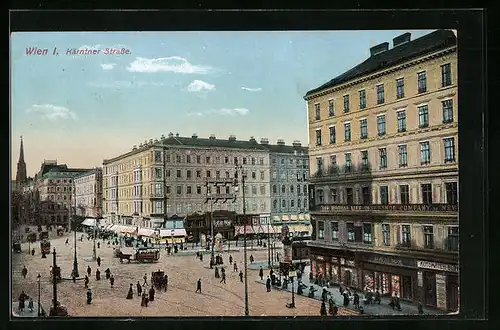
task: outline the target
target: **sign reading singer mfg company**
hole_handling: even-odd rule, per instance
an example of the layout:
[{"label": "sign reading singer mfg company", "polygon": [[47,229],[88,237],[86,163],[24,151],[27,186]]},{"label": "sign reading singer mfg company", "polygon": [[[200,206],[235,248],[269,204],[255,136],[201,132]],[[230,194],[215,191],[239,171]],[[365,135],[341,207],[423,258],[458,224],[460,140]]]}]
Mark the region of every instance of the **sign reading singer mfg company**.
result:
[{"label": "sign reading singer mfg company", "polygon": [[458,265],[447,264],[437,263],[439,262],[423,261],[417,261],[417,267],[420,268],[435,270],[449,272],[453,272],[458,273],[459,269]]},{"label": "sign reading singer mfg company", "polygon": [[328,205],[319,205],[318,210],[323,212],[340,211],[404,211],[427,212],[443,212],[458,211],[458,205],[440,204],[399,204],[377,205],[353,205],[333,204]]}]

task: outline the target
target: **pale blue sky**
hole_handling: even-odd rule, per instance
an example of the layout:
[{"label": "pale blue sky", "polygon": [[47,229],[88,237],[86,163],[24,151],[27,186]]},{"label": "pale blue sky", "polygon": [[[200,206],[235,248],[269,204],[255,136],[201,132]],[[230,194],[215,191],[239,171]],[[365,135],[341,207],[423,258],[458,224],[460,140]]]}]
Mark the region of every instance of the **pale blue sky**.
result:
[{"label": "pale blue sky", "polygon": [[[14,178],[19,154],[19,136],[23,134],[28,175],[33,176],[44,159],[56,159],[73,167],[92,167],[101,165],[104,158],[111,158],[130,150],[132,145],[172,132],[186,137],[196,133],[203,138],[212,134],[225,139],[232,133],[240,139],[268,137],[273,144],[279,137],[290,143],[296,139],[307,145],[307,118],[304,95],[308,90],[317,87],[369,57],[369,48],[405,32],[411,32],[414,39],[432,31],[405,31],[323,31],[293,32],[132,32],[14,33],[11,38],[11,52],[12,174]],[[96,47],[102,51],[97,55],[65,55],[67,48]],[[103,55],[105,47],[128,48],[132,54],[116,55]],[[48,48],[49,54],[44,56],[25,55],[28,47]],[[59,56],[51,54],[56,46]]]}]

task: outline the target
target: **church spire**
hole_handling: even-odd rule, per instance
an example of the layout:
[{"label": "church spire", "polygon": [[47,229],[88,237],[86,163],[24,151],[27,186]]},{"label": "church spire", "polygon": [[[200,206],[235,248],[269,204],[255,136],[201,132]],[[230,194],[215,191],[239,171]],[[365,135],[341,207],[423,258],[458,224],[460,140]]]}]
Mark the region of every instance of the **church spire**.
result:
[{"label": "church spire", "polygon": [[24,155],[24,150],[22,137],[21,135],[21,139],[20,150],[19,159],[17,165],[16,184],[19,186],[17,187],[21,186],[26,183],[27,179],[26,162],[25,164]]}]

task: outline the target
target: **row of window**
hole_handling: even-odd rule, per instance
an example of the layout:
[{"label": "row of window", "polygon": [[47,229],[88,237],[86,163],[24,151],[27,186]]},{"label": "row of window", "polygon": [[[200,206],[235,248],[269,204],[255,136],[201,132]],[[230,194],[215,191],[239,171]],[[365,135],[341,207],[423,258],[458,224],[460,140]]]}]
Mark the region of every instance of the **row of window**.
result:
[{"label": "row of window", "polygon": [[[295,159],[295,164],[298,166],[307,165],[307,159]],[[272,165],[276,165],[278,162],[277,158],[272,158],[271,161]],[[279,162],[281,165],[285,165],[285,159],[281,157]],[[289,158],[289,165],[293,165],[294,163],[294,158]]]},{"label": "row of window", "polygon": [[[453,99],[449,99],[442,101],[442,105],[443,123],[448,123],[453,122]],[[419,118],[419,123],[418,128],[425,128],[429,126],[429,112],[428,105],[424,104],[417,107]],[[397,110],[397,132],[399,133],[407,131],[407,121],[406,110]],[[377,132],[378,136],[383,136],[387,134],[386,117],[385,113],[377,116]],[[364,118],[359,120],[360,126],[360,139],[368,139],[368,123],[366,118]],[[344,142],[348,142],[351,141],[351,122],[347,120],[344,124]],[[336,127],[332,125],[329,128],[329,144],[336,144]],[[316,145],[318,146],[322,145],[322,131],[321,128],[316,129]]]},{"label": "row of window", "polygon": [[[453,137],[443,138],[444,156],[444,163],[452,163],[456,162],[455,140]],[[420,152],[419,154],[420,158],[420,165],[428,165],[431,161],[431,150],[429,141],[419,142]],[[408,148],[406,144],[398,145],[398,160],[397,160],[399,167],[408,167]],[[387,148],[378,148],[378,161],[379,169],[386,169],[388,166],[388,155]],[[368,149],[360,151],[361,161],[361,165],[365,167],[370,166]],[[345,162],[345,170],[349,172],[352,168],[352,154],[350,152],[344,154]],[[317,171],[321,173],[325,171],[323,157],[317,157]],[[337,155],[330,155],[330,166],[337,166]]]},{"label": "row of window", "polygon": [[72,183],[72,179],[59,179],[55,180],[51,179],[48,179],[48,183],[50,184],[57,183]]},{"label": "row of window", "polygon": [[[346,222],[346,230],[347,242],[356,243],[373,244],[373,224],[369,223],[365,223],[360,226],[356,226],[351,222]],[[397,236],[398,238],[394,245],[405,247],[412,247],[411,225],[407,224],[397,225]],[[459,233],[458,226],[449,226],[448,231],[446,249],[449,251],[458,251],[459,245]],[[424,240],[423,249],[434,249],[434,227],[431,225],[424,225],[422,228]],[[391,246],[391,228],[390,224],[382,224],[382,244],[385,246]],[[339,222],[330,222],[330,237],[333,242],[339,241]],[[317,234],[317,239],[325,239],[325,221],[318,221]]]},{"label": "row of window", "polygon": [[[303,205],[302,203],[302,199],[297,199],[297,203],[295,205],[295,199],[285,200],[287,199],[282,199],[281,202],[281,208],[286,208],[289,206],[290,208],[294,208],[296,207],[300,209],[302,208],[307,209],[308,205],[307,204],[307,198],[306,198],[304,199],[303,200]],[[273,207],[273,211],[277,211],[279,205],[279,201],[275,198],[272,203]]]},{"label": "row of window", "polygon": [[[452,85],[451,63],[448,63],[441,66],[441,88]],[[421,72],[417,73],[417,92],[420,94],[427,92],[427,75],[425,70]],[[405,91],[404,78],[400,78],[396,80],[396,99],[400,99],[405,97]],[[383,83],[376,86],[377,100],[377,105],[384,104],[385,102],[385,88]],[[367,108],[366,100],[366,90],[364,89],[359,91],[359,109],[362,110]],[[350,110],[350,105],[349,94],[343,96],[343,112],[347,114]],[[328,106],[328,117],[334,117],[335,115],[334,100],[330,98]],[[315,120],[321,120],[321,110],[320,103],[315,103]]]},{"label": "row of window", "polygon": [[[325,201],[324,189],[316,189],[316,197],[318,204],[333,203],[344,203],[350,205],[355,204],[354,188],[348,187],[342,190],[339,196],[339,189],[335,188],[331,188],[329,192],[329,201]],[[458,203],[458,187],[457,182],[445,182],[446,198],[446,204],[455,205]],[[432,204],[436,202],[432,192],[432,184],[428,183],[420,184],[420,190],[421,200],[423,204]],[[364,205],[368,205],[372,204],[372,192],[370,186],[364,186],[361,189],[357,202]],[[409,185],[398,185],[399,203],[392,203],[395,204],[411,204]],[[380,204],[386,205],[390,204],[389,195],[389,188],[386,184],[379,187]]]},{"label": "row of window", "polygon": [[[294,194],[295,192],[295,187],[294,185],[290,185],[287,190],[287,186],[285,185],[281,185],[281,193],[284,194],[288,192],[291,194]],[[278,186],[276,185],[272,185],[272,192],[273,194],[277,194],[278,192]],[[296,189],[297,194],[301,194],[301,185],[299,184],[297,184]],[[307,194],[307,185],[303,185],[302,193],[305,194]]]},{"label": "row of window", "polygon": [[[213,157],[209,156],[205,156],[204,158],[200,155],[193,156],[188,154],[189,155],[180,155],[178,154],[173,157],[169,154],[166,154],[166,163],[170,163],[174,158],[176,163],[183,163],[185,158],[185,163],[189,164],[192,163],[201,164],[203,159],[206,164],[231,164],[238,165],[241,158],[242,164],[246,164],[257,165],[257,158],[253,157],[248,158],[246,157],[235,157],[223,156],[225,157],[217,156]],[[162,162],[162,151],[155,151],[155,162]],[[264,165],[264,158],[260,157],[258,160],[259,165]]]}]

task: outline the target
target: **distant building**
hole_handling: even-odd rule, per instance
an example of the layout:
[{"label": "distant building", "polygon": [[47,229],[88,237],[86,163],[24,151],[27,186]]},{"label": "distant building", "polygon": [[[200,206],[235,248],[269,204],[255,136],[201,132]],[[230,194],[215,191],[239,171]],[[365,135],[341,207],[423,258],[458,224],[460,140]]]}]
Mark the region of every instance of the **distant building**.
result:
[{"label": "distant building", "polygon": [[77,215],[85,217],[97,218],[101,216],[102,210],[102,168],[96,168],[89,171],[74,176],[74,205]]},{"label": "distant building", "polygon": [[[270,145],[265,138],[259,144],[253,137],[247,141],[237,140],[235,136],[231,136],[227,139],[218,139],[214,136],[207,138],[200,138],[195,134],[189,138],[171,134],[158,140],[151,140],[134,147],[129,153],[103,161],[103,205],[104,215],[111,218],[113,223],[135,224],[147,227],[160,227],[170,215],[187,216],[196,212],[201,213],[218,210],[233,211],[241,214],[243,210],[243,189],[245,193],[246,209],[247,214],[260,214],[260,218],[263,223],[267,223],[272,215],[279,215],[279,222],[283,213],[289,217],[293,216],[298,219],[299,214],[307,212],[307,204],[302,201],[298,207],[299,196],[296,192],[271,196],[271,168],[286,174],[285,179],[292,178],[295,188],[298,171],[302,179],[304,170],[303,165],[307,165],[307,148],[297,144],[287,147],[282,140],[276,145]],[[234,184],[235,180],[241,185],[241,179],[236,168],[240,164],[246,172],[245,186],[236,193]],[[272,208],[273,197],[280,200],[280,207]],[[286,158],[287,167],[281,167],[281,158]],[[271,158],[276,160],[277,164],[271,164]],[[209,199],[209,190],[215,198]],[[302,164],[300,170],[296,167],[298,163]],[[280,184],[280,179],[275,179],[276,184]],[[284,198],[286,204],[281,204]]]},{"label": "distant building", "polygon": [[310,199],[314,239],[309,243],[313,276],[360,290],[377,290],[383,295],[391,296],[395,294],[403,299],[450,311],[457,311],[459,305],[458,228],[458,78],[456,37],[452,31],[439,30],[414,40],[408,32],[396,38],[390,50],[387,42],[370,48],[371,56],[362,63],[306,94],[310,142],[309,150],[311,179]]},{"label": "distant building", "polygon": [[20,150],[19,159],[17,165],[17,169],[16,178],[15,183],[16,181],[16,188],[22,188],[26,183],[27,179],[27,175],[26,164],[24,158],[24,153],[23,140],[21,135]]},{"label": "distant building", "polygon": [[47,160],[42,163],[40,171],[37,173],[35,186],[38,191],[40,203],[44,205],[40,210],[38,222],[41,224],[64,225],[68,225],[69,215],[76,212],[71,208],[74,203],[72,203],[72,198],[74,186],[74,177],[80,174],[90,171],[91,169],[70,168],[65,164],[59,164],[54,160]]}]

